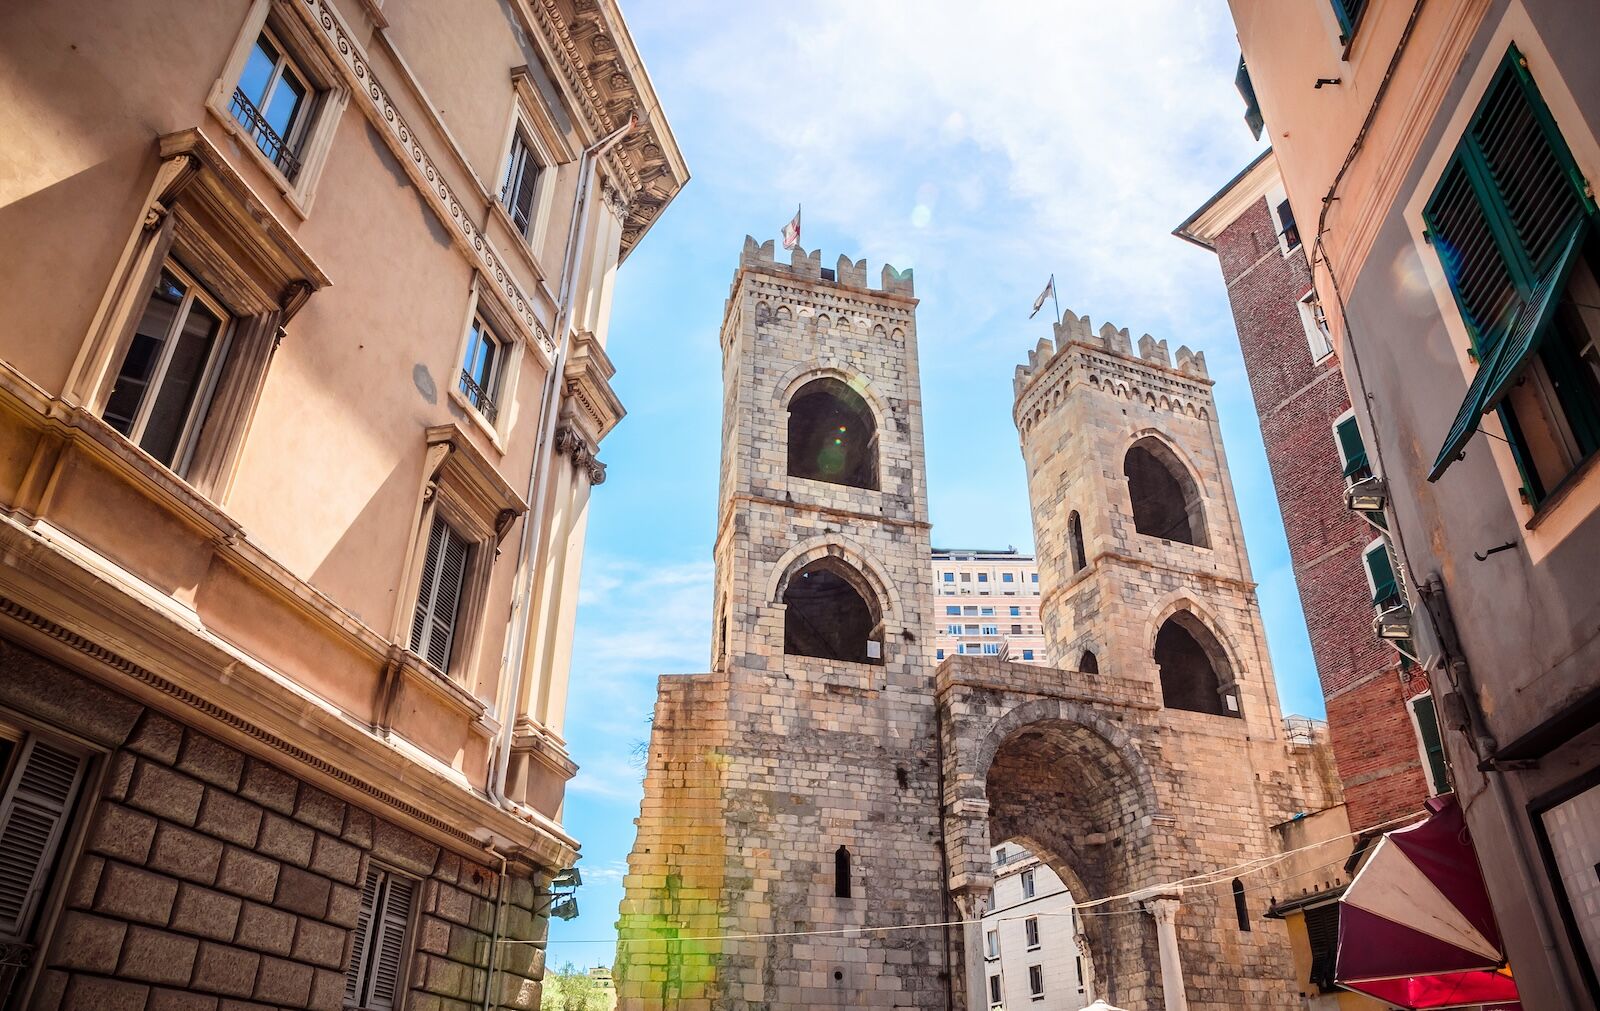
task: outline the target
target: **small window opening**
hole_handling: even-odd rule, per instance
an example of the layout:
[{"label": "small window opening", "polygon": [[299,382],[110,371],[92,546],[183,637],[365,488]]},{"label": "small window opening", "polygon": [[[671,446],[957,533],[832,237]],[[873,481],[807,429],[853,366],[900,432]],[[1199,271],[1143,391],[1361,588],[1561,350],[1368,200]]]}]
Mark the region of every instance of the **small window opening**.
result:
[{"label": "small window opening", "polygon": [[852,897],[851,874],[851,855],[847,847],[842,845],[835,851],[835,875],[834,896],[840,898],[848,898]]},{"label": "small window opening", "polygon": [[531,229],[534,198],[540,170],[539,164],[532,152],[532,145],[520,127],[514,131],[505,177],[502,184],[500,199],[522,237],[529,237]]},{"label": "small window opening", "polygon": [[830,557],[809,564],[793,575],[784,590],[785,654],[873,664],[883,664],[881,617],[868,588],[859,573],[846,564]]},{"label": "small window opening", "polygon": [[808,383],[799,390],[789,404],[788,433],[788,475],[871,490],[879,490],[878,457],[878,438],[873,413],[862,396],[844,382],[831,377],[822,377]]},{"label": "small window opening", "polygon": [[909,784],[909,772],[902,766],[896,766],[896,778],[898,787],[903,790],[908,788]]},{"label": "small window opening", "polygon": [[1245,932],[1251,931],[1251,927],[1245,889],[1240,879],[1236,878],[1232,880],[1232,890],[1239,929]]},{"label": "small window opening", "polygon": [[459,379],[460,390],[469,402],[488,423],[494,424],[497,418],[499,389],[506,366],[507,346],[481,317],[475,317],[472,325]]},{"label": "small window opening", "polygon": [[1136,532],[1145,535],[1209,548],[1206,535],[1203,505],[1195,479],[1168,446],[1153,437],[1146,437],[1133,444],[1125,457],[1124,471],[1128,484]]},{"label": "small window opening", "polygon": [[1223,691],[1224,678],[1217,668],[1227,669],[1221,645],[1203,623],[1187,612],[1178,612],[1162,625],[1156,637],[1154,657],[1160,672],[1163,705],[1168,708],[1217,715],[1240,717],[1236,697]]},{"label": "small window opening", "polygon": [[1085,547],[1080,514],[1074,510],[1069,516],[1069,534],[1073,571],[1078,572],[1087,567]]},{"label": "small window opening", "polygon": [[289,181],[293,182],[300,168],[299,149],[313,110],[316,94],[308,80],[269,31],[263,29],[248,57],[230,102],[229,110],[242,127],[254,138],[257,147],[273,162]]},{"label": "small window opening", "polygon": [[1098,674],[1099,670],[1097,658],[1095,653],[1089,650],[1085,650],[1080,659],[1078,666],[1079,671],[1087,673]]}]

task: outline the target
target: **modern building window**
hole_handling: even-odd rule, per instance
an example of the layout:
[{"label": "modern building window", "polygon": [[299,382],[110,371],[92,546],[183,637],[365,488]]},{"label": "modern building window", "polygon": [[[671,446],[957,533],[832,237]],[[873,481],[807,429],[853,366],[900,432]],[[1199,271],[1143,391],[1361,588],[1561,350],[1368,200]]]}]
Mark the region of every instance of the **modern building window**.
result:
[{"label": "modern building window", "polygon": [[1024,920],[1024,926],[1026,945],[1029,950],[1038,949],[1041,945],[1038,921],[1037,917],[1029,917]]},{"label": "modern building window", "polygon": [[1036,888],[1035,871],[1031,869],[1022,872],[1020,876],[1020,881],[1023,898],[1033,898],[1036,893]]},{"label": "modern building window", "polygon": [[1080,514],[1075,510],[1069,515],[1069,537],[1071,556],[1071,562],[1075,573],[1083,570],[1087,565],[1085,547]]},{"label": "modern building window", "polygon": [[946,651],[942,648],[938,648],[936,651],[936,659],[940,660],[944,659],[946,655]]},{"label": "modern building window", "polygon": [[971,636],[981,635],[980,629],[982,626],[977,624],[969,624],[964,626],[964,634]]},{"label": "modern building window", "polygon": [[1208,548],[1204,511],[1198,486],[1193,476],[1172,450],[1162,440],[1147,436],[1134,443],[1125,455],[1124,466],[1136,532],[1144,535]]},{"label": "modern building window", "polygon": [[945,610],[946,616],[959,616],[961,613],[961,607],[958,605],[947,605]]},{"label": "modern building window", "polygon": [[1430,796],[1451,792],[1451,785],[1435,705],[1431,694],[1423,694],[1411,700],[1409,704],[1428,781]]},{"label": "modern building window", "polygon": [[841,845],[835,852],[834,895],[838,898],[850,898],[852,893],[851,855],[847,847]]},{"label": "modern building window", "polygon": [[1241,931],[1247,932],[1251,931],[1251,926],[1247,903],[1245,888],[1241,880],[1235,877],[1232,882],[1232,892],[1238,926]]},{"label": "modern building window", "polygon": [[448,674],[451,664],[452,646],[457,633],[460,609],[472,547],[468,541],[442,518],[435,516],[428,536],[408,647],[436,670]]},{"label": "modern building window", "polygon": [[948,624],[946,627],[946,634],[958,636],[962,633],[962,626],[959,624]]},{"label": "modern building window", "polygon": [[[0,725],[0,950],[32,944],[40,909],[56,872],[88,765],[88,756],[62,743]],[[0,998],[5,996],[7,963],[0,962]],[[27,947],[21,953],[26,966]]]},{"label": "modern building window", "polygon": [[495,424],[498,414],[497,400],[508,355],[508,346],[480,316],[475,316],[470,329],[459,381],[460,390],[470,404],[491,426]]},{"label": "modern building window", "polygon": [[982,583],[988,583],[988,573],[981,572],[977,574],[977,582]]},{"label": "modern building window", "polygon": [[960,581],[964,583],[971,583],[971,573],[964,572],[960,574]]},{"label": "modern building window", "polygon": [[1213,633],[1190,611],[1179,611],[1163,623],[1156,636],[1154,656],[1159,672],[1163,704],[1167,708],[1216,715],[1240,717],[1237,698],[1225,687],[1231,683],[1225,651]]},{"label": "modern building window", "polygon": [[964,652],[973,655],[978,655],[983,651],[982,646],[978,643],[966,643],[964,646]]},{"label": "modern building window", "polygon": [[994,636],[999,634],[999,625],[986,624],[982,626],[982,630],[980,634],[987,636]]},{"label": "modern building window", "polygon": [[806,565],[790,577],[784,590],[785,618],[784,653],[794,655],[875,664],[883,663],[882,617],[875,595],[862,575],[847,563],[830,556]]},{"label": "modern building window", "polygon": [[943,582],[952,583],[955,579],[955,574],[952,572],[946,572],[942,574]]},{"label": "modern building window", "polygon": [[1523,482],[1522,493],[1535,508],[1600,445],[1600,321],[1588,307],[1600,303],[1600,284],[1596,283],[1595,207],[1574,159],[1515,45],[1507,53],[1423,211],[1429,240],[1436,250],[1470,337],[1478,369],[1428,476],[1435,481],[1464,450],[1485,412],[1496,410]]},{"label": "modern building window", "polygon": [[540,167],[526,133],[519,127],[514,130],[505,174],[500,193],[500,200],[520,234],[526,238],[531,235],[533,209]]},{"label": "modern building window", "polygon": [[965,616],[978,616],[978,608],[974,605],[967,605],[962,607],[962,614]]},{"label": "modern building window", "polygon": [[1009,616],[1017,617],[1021,615],[1021,610],[1019,606],[1011,606],[1009,609]]},{"label": "modern building window", "polygon": [[1298,307],[1313,362],[1319,362],[1331,355],[1334,350],[1326,314],[1315,290],[1311,289],[1299,300]]},{"label": "modern building window", "polygon": [[1009,852],[1006,847],[1002,846],[996,848],[994,856],[994,862],[996,866],[1002,866],[1009,861]]},{"label": "modern building window", "polygon": [[995,616],[995,608],[993,607],[986,606],[980,608],[980,616]]},{"label": "modern building window", "polygon": [[788,419],[788,475],[870,490],[879,489],[877,426],[872,410],[859,393],[839,379],[825,376],[810,381],[800,388],[790,401]]},{"label": "modern building window", "polygon": [[1030,661],[1035,659],[1035,650],[1031,649],[1022,649],[1022,659],[1026,661]]},{"label": "modern building window", "polygon": [[270,29],[263,29],[250,51],[233,92],[229,111],[242,128],[253,138],[256,146],[282,173],[287,180],[294,181],[302,166],[299,153],[316,105],[316,95],[307,77]]},{"label": "modern building window", "polygon": [[226,350],[229,317],[218,302],[181,266],[170,259],[161,271],[120,366],[102,415],[108,424],[166,466],[182,474],[205,417]]},{"label": "modern building window", "polygon": [[985,643],[982,647],[982,653],[985,655],[998,655],[1000,652],[1000,645],[997,643]]},{"label": "modern building window", "polygon": [[405,988],[412,909],[419,881],[372,863],[366,873],[345,982],[345,1006],[375,1011],[390,1011],[398,1005]]},{"label": "modern building window", "polygon": [[1014,583],[1014,574],[1011,572],[1004,572],[1001,576],[1002,582],[1007,583]]},{"label": "modern building window", "polygon": [[1023,627],[1021,624],[1010,624],[1010,634],[1015,635],[1021,635]]},{"label": "modern building window", "polygon": [[988,979],[989,991],[991,1008],[997,1008],[1003,1005],[1001,976],[997,975],[990,975]]},{"label": "modern building window", "polygon": [[1030,581],[1035,584],[1039,581],[1037,572],[1035,572],[1030,574]]},{"label": "modern building window", "polygon": [[1035,964],[1028,967],[1030,995],[1033,1000],[1041,1000],[1045,995],[1043,971],[1042,965]]},{"label": "modern building window", "polygon": [[991,959],[995,959],[999,957],[999,938],[997,930],[990,928],[985,933],[985,950],[986,958]]}]

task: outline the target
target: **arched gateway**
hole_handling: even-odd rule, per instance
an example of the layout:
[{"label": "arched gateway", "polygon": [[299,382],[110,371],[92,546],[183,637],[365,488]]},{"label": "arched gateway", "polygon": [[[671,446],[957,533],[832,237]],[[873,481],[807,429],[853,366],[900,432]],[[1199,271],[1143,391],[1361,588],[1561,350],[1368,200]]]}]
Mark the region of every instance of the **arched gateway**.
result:
[{"label": "arched gateway", "polygon": [[[1271,854],[1269,826],[1326,803],[1301,782],[1286,744],[1202,357],[1180,348],[1177,369],[1151,337],[1134,356],[1126,334],[1070,315],[1017,372],[1015,413],[1027,465],[1049,654],[1079,667],[1059,670],[966,654],[936,663],[925,602],[933,600],[910,275],[885,268],[881,287],[868,287],[864,265],[841,257],[834,270],[799,249],[787,265],[748,239],[722,332],[727,394],[711,672],[661,679],[636,842],[625,878],[617,968],[620,1006],[629,1011],[708,1007],[773,1011],[875,1007],[944,1011],[989,1008],[979,921],[993,884],[990,846],[1015,839],[1042,859],[1090,909],[1076,919],[1093,996],[1128,1008],[1209,1011],[1292,1006],[1289,942],[1278,920],[1241,921],[1230,872],[1202,888],[1177,883]],[[834,452],[840,467],[796,466]],[[1152,522],[1151,494],[1172,521]]]}]

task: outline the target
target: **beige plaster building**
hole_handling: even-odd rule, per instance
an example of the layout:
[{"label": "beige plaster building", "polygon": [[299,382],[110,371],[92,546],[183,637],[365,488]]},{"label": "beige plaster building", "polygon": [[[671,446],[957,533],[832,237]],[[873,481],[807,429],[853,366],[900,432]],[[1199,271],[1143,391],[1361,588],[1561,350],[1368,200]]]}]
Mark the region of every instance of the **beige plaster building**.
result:
[{"label": "beige plaster building", "polygon": [[605,478],[599,442],[622,416],[604,347],[616,270],[688,176],[621,15],[612,1],[235,0],[197,5],[61,1],[0,10],[0,319],[0,795],[0,1007],[13,1008],[317,1008],[537,1007],[552,877],[573,862],[579,844],[559,824],[564,784],[576,770],[564,747],[563,710],[588,495]]},{"label": "beige plaster building", "polygon": [[955,655],[999,656],[1019,663],[1046,663],[1045,642],[1039,616],[1039,591],[1038,572],[1032,556],[1020,554],[1015,548],[997,550],[936,548],[933,552],[933,575],[935,591],[930,620],[935,632],[935,660]]},{"label": "beige plaster building", "polygon": [[1271,826],[1340,800],[1322,745],[1290,742],[1281,720],[1203,356],[1144,336],[1135,353],[1127,332],[1069,315],[1016,372],[1016,414],[1033,507],[1044,635],[1059,669],[964,653],[936,663],[926,607],[935,595],[930,567],[914,298],[910,274],[888,267],[870,288],[864,260],[823,269],[820,254],[797,249],[786,265],[747,237],[724,314],[724,437],[711,672],[660,679],[638,829],[619,920],[618,1005],[627,1009],[987,1008],[981,919],[996,881],[990,847],[1013,842],[1036,854],[1081,901],[1100,901],[1119,915],[1085,917],[1080,947],[1097,994],[1125,1007],[1213,1010],[1289,1007],[1294,966],[1282,922],[1238,916],[1228,881],[1214,872],[1277,853]]}]

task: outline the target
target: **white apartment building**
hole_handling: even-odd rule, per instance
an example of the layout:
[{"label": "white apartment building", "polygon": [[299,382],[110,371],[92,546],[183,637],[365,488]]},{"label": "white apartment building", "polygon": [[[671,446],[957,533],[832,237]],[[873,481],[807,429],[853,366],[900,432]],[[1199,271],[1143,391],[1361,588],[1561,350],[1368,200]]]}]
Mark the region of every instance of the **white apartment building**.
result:
[{"label": "white apartment building", "polygon": [[1078,1011],[1090,1003],[1092,996],[1077,946],[1071,894],[1058,876],[1032,853],[1012,842],[994,847],[991,852],[994,865],[993,908],[983,916],[984,960],[989,1011],[1032,1009],[1039,1011]]},{"label": "white apartment building", "polygon": [[934,548],[932,554],[935,587],[934,610],[936,659],[958,654],[974,654],[1005,658],[1012,661],[1043,664],[1048,662],[1039,611],[1039,582],[1035,559],[1012,548],[993,550]]}]

